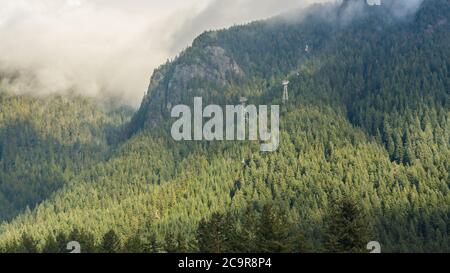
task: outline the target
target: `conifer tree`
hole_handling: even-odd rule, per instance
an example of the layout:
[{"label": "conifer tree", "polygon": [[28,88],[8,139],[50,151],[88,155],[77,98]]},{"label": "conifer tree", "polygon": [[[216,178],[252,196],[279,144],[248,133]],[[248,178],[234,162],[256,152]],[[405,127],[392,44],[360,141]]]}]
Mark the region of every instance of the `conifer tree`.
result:
[{"label": "conifer tree", "polygon": [[115,231],[111,229],[111,230],[106,233],[103,237],[101,245],[101,251],[104,253],[115,253],[119,252],[121,247],[120,244],[120,240]]},{"label": "conifer tree", "polygon": [[327,252],[338,253],[350,253],[365,252],[367,243],[370,241],[370,230],[369,228],[370,224],[358,204],[354,200],[349,197],[343,197],[334,204],[333,204],[326,221],[325,234],[325,249]]},{"label": "conifer tree", "polygon": [[274,208],[272,204],[266,204],[263,208],[259,223],[259,226],[257,236],[258,245],[261,252],[274,253],[279,253],[288,252],[292,251],[294,247],[292,239],[290,236],[290,225],[287,221],[286,217],[277,209]]}]

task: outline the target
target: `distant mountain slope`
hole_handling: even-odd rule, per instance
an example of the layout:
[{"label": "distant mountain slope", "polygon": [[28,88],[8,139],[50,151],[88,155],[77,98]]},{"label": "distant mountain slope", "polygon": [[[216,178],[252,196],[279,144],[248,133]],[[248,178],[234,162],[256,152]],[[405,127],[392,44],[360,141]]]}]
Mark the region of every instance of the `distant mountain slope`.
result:
[{"label": "distant mountain slope", "polygon": [[86,167],[105,158],[108,152],[109,146],[115,140],[113,135],[118,133],[122,124],[126,122],[132,112],[125,109],[108,110],[87,99],[78,97],[70,98],[59,96],[35,98],[28,96],[19,96],[1,92],[0,98],[0,220],[10,219],[27,208],[32,208],[65,184]]},{"label": "distant mountain slope", "polygon": [[[274,204],[285,218],[290,242],[302,234],[310,247],[309,251],[325,251],[324,230],[334,201],[345,195],[354,199],[367,216],[367,226],[373,227],[371,238],[382,243],[384,251],[417,252],[450,252],[449,222],[450,200],[449,179],[450,161],[450,2],[443,0],[426,0],[416,14],[397,19],[386,7],[365,7],[351,20],[342,18],[342,8],[335,5],[315,6],[299,19],[281,17],[215,32],[204,33],[174,61],[165,64],[155,71],[148,93],[128,127],[129,139],[120,145],[107,160],[91,166],[36,208],[20,215],[10,222],[0,226],[0,251],[27,251],[22,234],[32,236],[40,250],[52,249],[48,243],[65,236],[100,247],[103,236],[112,228],[118,235],[117,247],[125,251],[164,251],[173,252],[198,251],[197,228],[203,218],[209,219],[213,213],[231,214],[238,219],[236,229],[242,229],[248,221],[248,209],[261,216],[265,204]],[[281,110],[281,146],[276,153],[261,153],[257,142],[222,142],[204,143],[172,141],[168,130],[171,123],[169,107],[180,103],[191,104],[194,96],[202,96],[205,103],[236,104],[240,96],[247,96],[252,104],[281,104],[281,79],[290,79],[290,101]],[[232,251],[263,251],[265,246],[258,244],[249,246],[241,245]],[[246,237],[256,237],[260,231],[249,229]],[[74,229],[90,235],[68,235]],[[299,246],[287,250],[299,251]]]},{"label": "distant mountain slope", "polygon": [[[236,103],[241,95],[256,97],[266,94],[265,102],[279,97],[280,78],[300,72],[303,82],[301,94],[295,94],[303,99],[314,100],[316,104],[332,103],[348,106],[352,116],[358,114],[355,109],[367,98],[373,103],[378,103],[373,97],[378,96],[386,105],[373,105],[374,108],[383,107],[381,111],[400,103],[402,112],[406,106],[415,107],[423,102],[448,106],[448,83],[444,80],[448,78],[449,30],[449,14],[448,1],[426,1],[415,17],[396,18],[386,6],[368,6],[352,16],[342,13],[341,8],[333,5],[315,6],[298,19],[292,16],[281,17],[215,32],[206,32],[196,39],[191,47],[181,53],[178,58],[155,71],[146,97],[132,124],[131,133],[150,125],[163,117],[168,118],[167,105],[192,103],[193,96],[203,96],[205,100],[221,103]],[[435,74],[436,86],[421,86],[423,79]],[[424,99],[420,93],[414,94],[420,87],[428,98]]]}]

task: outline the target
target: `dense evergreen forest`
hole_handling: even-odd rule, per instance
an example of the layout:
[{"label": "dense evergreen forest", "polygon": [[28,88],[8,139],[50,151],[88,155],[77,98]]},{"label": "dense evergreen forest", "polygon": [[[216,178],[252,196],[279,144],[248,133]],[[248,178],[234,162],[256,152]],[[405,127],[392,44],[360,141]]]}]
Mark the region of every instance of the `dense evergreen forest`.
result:
[{"label": "dense evergreen forest", "polygon": [[[400,17],[394,14],[387,0],[383,6],[359,5],[357,14],[350,14],[347,7],[336,4],[315,5],[301,14],[291,14],[218,31],[205,32],[176,58],[154,71],[148,92],[139,110],[132,116],[127,108],[97,106],[96,102],[76,97],[33,98],[0,93],[0,220],[0,252],[66,252],[67,242],[79,241],[84,252],[368,252],[366,246],[369,241],[380,241],[383,252],[450,252],[450,103],[450,0],[425,0],[417,12]],[[270,153],[259,152],[259,142],[174,142],[170,135],[170,105],[192,104],[194,96],[202,96],[205,104],[239,104],[239,97],[246,96],[251,104],[281,104],[281,143],[278,151]],[[288,103],[282,105],[282,79],[290,80]]]},{"label": "dense evergreen forest", "polygon": [[9,220],[25,209],[31,209],[38,203],[44,200],[53,192],[60,188],[76,176],[85,168],[106,158],[112,146],[117,143],[121,127],[132,115],[133,111],[127,107],[115,106],[108,108],[85,98],[62,96],[33,97],[29,96],[16,96],[2,91],[0,97],[0,220]]}]

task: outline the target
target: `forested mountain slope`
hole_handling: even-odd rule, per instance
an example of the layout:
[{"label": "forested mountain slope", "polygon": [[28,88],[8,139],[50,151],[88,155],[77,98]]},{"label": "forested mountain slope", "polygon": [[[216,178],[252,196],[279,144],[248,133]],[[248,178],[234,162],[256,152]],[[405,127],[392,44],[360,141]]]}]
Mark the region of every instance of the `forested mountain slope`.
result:
[{"label": "forested mountain slope", "polygon": [[31,208],[48,197],[51,193],[60,188],[88,166],[106,158],[110,145],[117,141],[115,136],[133,112],[121,107],[108,109],[99,105],[91,100],[79,97],[50,96],[37,98],[25,95],[21,96],[14,95],[1,91],[0,97],[0,220],[6,220],[15,216],[27,208]]},{"label": "forested mountain slope", "polygon": [[[202,34],[189,48],[154,72],[148,93],[126,130],[129,139],[118,146],[107,160],[82,168],[81,173],[37,207],[0,226],[0,249],[7,251],[61,251],[69,238],[79,240],[89,251],[222,251],[279,252],[302,251],[338,251],[330,245],[329,222],[336,215],[333,205],[344,196],[356,202],[364,217],[362,226],[369,234],[366,239],[382,242],[384,251],[450,251],[449,223],[450,203],[449,187],[450,153],[450,2],[445,0],[426,0],[415,14],[399,18],[386,6],[363,6],[353,18],[344,17],[349,12],[337,5],[314,6],[303,15],[292,15]],[[194,96],[202,96],[205,104],[237,104],[241,96],[247,96],[251,104],[281,104],[281,80],[290,79],[290,102],[281,107],[281,142],[279,150],[273,153],[259,153],[259,142],[173,142],[170,135],[170,107],[180,103],[191,105]],[[213,235],[227,234],[227,241]]]}]

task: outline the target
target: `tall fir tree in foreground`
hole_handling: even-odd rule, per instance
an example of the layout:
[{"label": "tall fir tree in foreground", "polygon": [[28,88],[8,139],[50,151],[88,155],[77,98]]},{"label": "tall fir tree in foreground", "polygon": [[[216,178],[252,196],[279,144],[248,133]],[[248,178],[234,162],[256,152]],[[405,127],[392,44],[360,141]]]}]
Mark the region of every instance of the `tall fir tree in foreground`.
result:
[{"label": "tall fir tree in foreground", "polygon": [[326,220],[325,241],[325,248],[326,252],[337,253],[359,253],[366,252],[366,246],[370,239],[370,234],[369,223],[362,210],[359,206],[356,201],[348,197],[344,197],[331,206],[330,214]]},{"label": "tall fir tree in foreground", "polygon": [[197,232],[197,236],[198,246],[200,252],[212,253],[218,253],[231,252],[233,243],[234,236],[233,234],[234,228],[232,223],[231,216],[226,215],[218,213],[214,213],[209,220],[202,220],[199,225]]},{"label": "tall fir tree in foreground", "polygon": [[257,232],[258,243],[260,252],[275,253],[291,252],[294,247],[294,243],[290,235],[290,226],[286,218],[283,213],[278,210],[274,208],[272,204],[266,204],[263,208],[259,225]]}]

